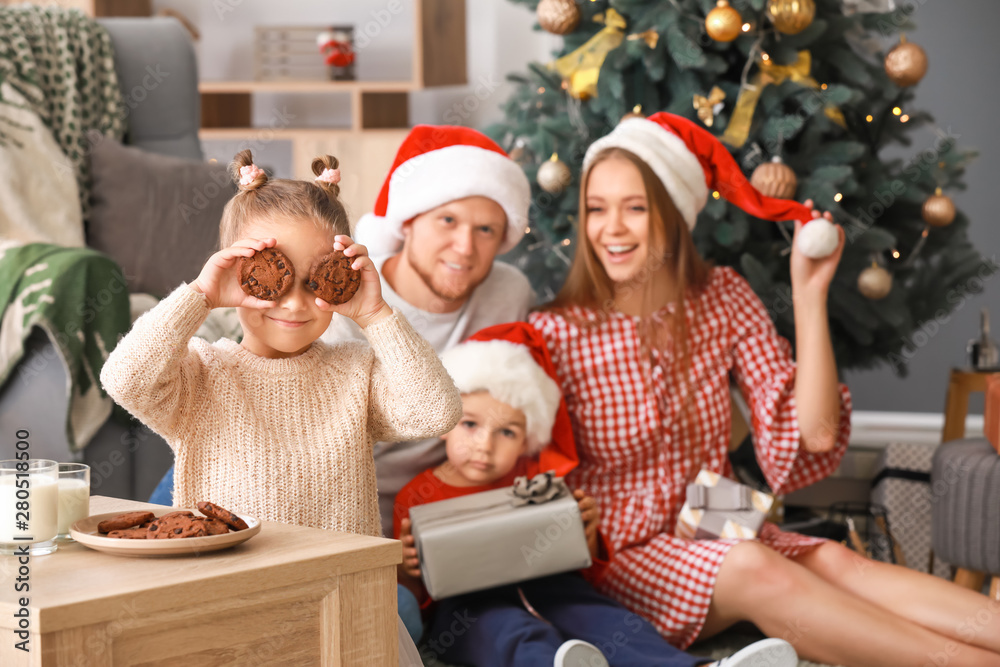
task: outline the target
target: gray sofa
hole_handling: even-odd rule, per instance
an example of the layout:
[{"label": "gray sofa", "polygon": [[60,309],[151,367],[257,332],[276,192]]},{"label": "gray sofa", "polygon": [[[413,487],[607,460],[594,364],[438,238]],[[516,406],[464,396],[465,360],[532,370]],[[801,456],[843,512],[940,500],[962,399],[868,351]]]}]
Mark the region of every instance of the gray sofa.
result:
[{"label": "gray sofa", "polygon": [[[39,328],[27,340],[26,355],[19,364],[33,370],[24,380],[16,367],[0,391],[0,458],[12,457],[15,431],[26,428],[31,434],[32,457],[62,461],[81,460],[92,467],[92,488],[94,494],[145,500],[173,461],[172,454],[163,439],[137,422],[109,419],[79,456],[71,452],[64,430],[67,401],[67,373],[54,348]],[[200,108],[196,62],[189,34],[172,18],[110,18],[99,20],[111,36],[115,52],[115,66],[128,115],[125,143],[157,154],[201,160],[203,156],[198,136]]]}]

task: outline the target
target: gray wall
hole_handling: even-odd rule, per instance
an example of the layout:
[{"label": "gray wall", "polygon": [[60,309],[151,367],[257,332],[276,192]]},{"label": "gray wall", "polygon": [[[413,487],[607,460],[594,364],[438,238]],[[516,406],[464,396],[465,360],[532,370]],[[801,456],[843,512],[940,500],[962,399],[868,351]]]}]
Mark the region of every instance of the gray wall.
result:
[{"label": "gray wall", "polygon": [[[967,191],[950,193],[971,221],[970,238],[981,253],[1000,261],[1000,224],[997,219],[998,177],[1000,173],[1000,132],[997,127],[1000,114],[1000,97],[993,77],[1000,63],[1000,40],[996,31],[1000,21],[1000,4],[995,0],[903,0],[896,3],[912,6],[917,29],[907,36],[926,50],[931,64],[927,75],[917,88],[917,106],[932,113],[939,127],[959,135],[959,145],[977,149],[981,155],[966,172]],[[993,340],[1000,340],[1000,274],[987,280],[983,293],[965,301],[937,331],[927,328],[933,335],[913,337],[914,344],[925,343],[913,356],[908,377],[900,380],[889,368],[846,374],[845,379],[853,395],[855,410],[922,412],[942,412],[950,368],[964,364],[966,343],[978,333],[980,309],[985,306],[992,312]],[[921,132],[908,154],[932,147],[934,135]],[[969,412],[982,413],[982,398],[974,398]]]}]

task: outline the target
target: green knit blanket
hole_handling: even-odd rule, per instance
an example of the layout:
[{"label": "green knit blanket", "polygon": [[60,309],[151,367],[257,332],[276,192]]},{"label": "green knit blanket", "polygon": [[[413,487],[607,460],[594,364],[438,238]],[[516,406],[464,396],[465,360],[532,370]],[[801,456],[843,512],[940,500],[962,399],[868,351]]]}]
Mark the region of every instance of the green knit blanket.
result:
[{"label": "green knit blanket", "polygon": [[[75,167],[84,219],[89,209],[90,181],[88,163],[89,145],[86,138],[87,131],[94,129],[119,141],[125,130],[124,106],[114,66],[112,45],[107,30],[79,11],[47,6],[18,5],[10,7],[0,6],[0,84],[8,83],[24,96],[27,105],[51,131],[57,143]],[[7,121],[0,114],[0,145],[18,141],[17,135],[25,129]]]},{"label": "green knit blanket", "polygon": [[125,279],[120,268],[106,256],[87,248],[68,248],[47,244],[29,244],[0,250],[0,312],[4,313],[0,327],[0,386],[7,382],[28,383],[42,371],[30,363],[17,365],[24,355],[24,342],[34,327],[39,327],[46,333],[58,352],[60,359],[34,358],[35,362],[41,364],[62,362],[68,375],[67,392],[66,436],[73,451],[82,449],[112,412],[113,403],[100,385],[100,372],[109,352],[130,326],[129,300]]}]

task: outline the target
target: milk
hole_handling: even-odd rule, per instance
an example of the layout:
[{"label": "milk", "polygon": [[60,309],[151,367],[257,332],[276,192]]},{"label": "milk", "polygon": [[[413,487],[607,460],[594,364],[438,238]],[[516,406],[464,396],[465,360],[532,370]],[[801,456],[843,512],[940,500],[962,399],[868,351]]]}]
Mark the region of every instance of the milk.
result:
[{"label": "milk", "polygon": [[34,543],[52,539],[57,533],[58,509],[58,494],[57,481],[51,476],[31,474],[21,478],[30,480],[30,486],[26,500],[29,504],[27,530],[16,529],[15,522],[24,519],[24,515],[18,516],[16,491],[20,490],[15,485],[15,475],[6,475],[0,478],[0,543],[15,544],[27,544],[27,541],[15,541],[15,537],[31,536]]},{"label": "milk", "polygon": [[89,516],[89,484],[81,479],[62,479],[58,480],[58,535],[68,535],[70,526],[78,520]]}]

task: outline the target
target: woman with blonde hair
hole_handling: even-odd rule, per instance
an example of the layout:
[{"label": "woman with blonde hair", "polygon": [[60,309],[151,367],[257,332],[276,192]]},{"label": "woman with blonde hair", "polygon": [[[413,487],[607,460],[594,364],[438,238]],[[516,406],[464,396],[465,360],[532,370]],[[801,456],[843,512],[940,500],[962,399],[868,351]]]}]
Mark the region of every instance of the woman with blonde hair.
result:
[{"label": "woman with blonde hair", "polygon": [[[729,384],[732,377],[751,408],[755,453],[770,487],[780,495],[812,483],[834,472],[848,445],[851,402],[847,389],[838,380],[827,319],[826,299],[844,244],[844,232],[837,227],[826,257],[803,245],[804,230],[823,232],[809,201],[804,204],[764,197],[752,188],[727,150],[709,133],[689,120],[660,112],[647,119],[629,119],[591,146],[584,160],[577,253],[566,284],[553,303],[529,317],[549,345],[573,422],[580,462],[568,481],[596,498],[602,508],[601,530],[611,541],[615,556],[598,588],[650,620],[679,649],[713,635],[740,620],[751,620],[767,635],[790,640],[802,658],[840,665],[1000,665],[1000,603],[931,576],[861,558],[838,543],[784,532],[768,522],[754,540],[680,538],[674,531],[687,488],[701,469],[731,475],[727,454],[731,424]],[[713,268],[697,254],[690,231],[711,189],[758,218],[798,221],[790,260],[797,352],[778,334],[763,304],[741,276],[729,268]],[[985,617],[989,617],[972,627],[962,622]]]}]

